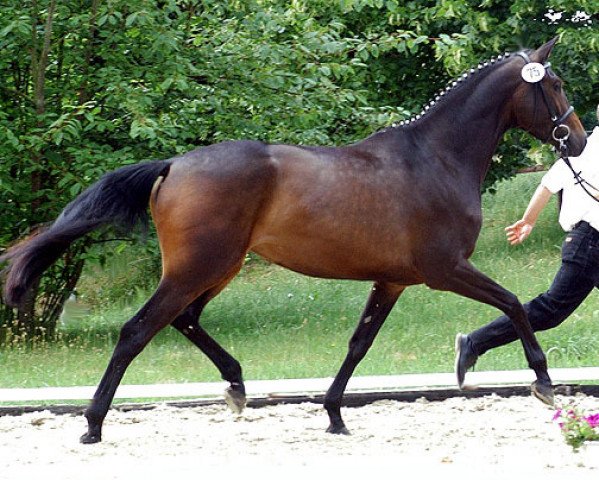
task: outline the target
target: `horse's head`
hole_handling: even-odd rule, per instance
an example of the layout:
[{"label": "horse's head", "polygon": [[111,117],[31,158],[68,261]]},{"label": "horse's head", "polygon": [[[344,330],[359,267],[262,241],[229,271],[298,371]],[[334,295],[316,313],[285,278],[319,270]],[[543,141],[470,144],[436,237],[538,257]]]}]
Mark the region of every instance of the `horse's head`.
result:
[{"label": "horse's head", "polygon": [[520,68],[521,82],[513,98],[513,109],[517,125],[545,143],[550,143],[559,149],[566,145],[568,155],[579,156],[586,144],[586,134],[578,117],[574,112],[562,88],[563,82],[552,70],[548,60],[551,51],[557,40],[557,37],[534,51],[520,52],[511,61]]}]

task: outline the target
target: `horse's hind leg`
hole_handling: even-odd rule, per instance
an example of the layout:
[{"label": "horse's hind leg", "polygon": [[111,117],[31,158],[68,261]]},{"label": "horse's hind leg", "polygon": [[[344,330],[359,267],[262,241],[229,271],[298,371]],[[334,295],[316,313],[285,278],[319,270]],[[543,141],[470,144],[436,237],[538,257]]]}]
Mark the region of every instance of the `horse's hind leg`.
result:
[{"label": "horse's hind leg", "polygon": [[172,325],[194,344],[211,360],[218,369],[222,378],[231,384],[225,391],[225,400],[229,407],[236,413],[241,413],[246,405],[245,388],[242,377],[242,370],[239,362],[221,347],[199,324],[199,318],[206,304],[220,292],[227,282],[221,286],[206,292],[197,299],[180,315],[173,321]]},{"label": "horse's hind leg", "polygon": [[88,432],[81,437],[81,443],[95,443],[101,441],[102,424],[112,401],[117,388],[128,366],[154,336],[180,313],[197,294],[186,295],[177,284],[163,280],[151,299],[141,308],[139,312],[122,327],[119,339],[105,373],[97,389],[93,399],[85,414],[88,422]]},{"label": "horse's hind leg", "polygon": [[341,416],[340,410],[343,393],[351,376],[359,362],[363,359],[388,315],[405,287],[399,285],[375,283],[366,306],[363,312],[359,323],[349,342],[349,351],[338,373],[326,394],[324,401],[324,406],[328,413],[331,422],[326,432],[337,434],[348,434],[349,432],[345,426]]}]

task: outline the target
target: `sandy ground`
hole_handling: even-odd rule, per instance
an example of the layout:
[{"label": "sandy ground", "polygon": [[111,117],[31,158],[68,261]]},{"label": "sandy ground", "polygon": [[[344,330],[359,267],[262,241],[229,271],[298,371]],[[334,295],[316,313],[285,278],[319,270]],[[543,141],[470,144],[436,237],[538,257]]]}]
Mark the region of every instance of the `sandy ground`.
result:
[{"label": "sandy ground", "polygon": [[[504,399],[493,395],[478,399],[453,398],[440,402],[428,402],[423,399],[414,403],[380,401],[364,407],[343,409],[344,418],[352,436],[337,436],[324,433],[328,420],[323,408],[318,404],[282,405],[248,409],[238,417],[221,405],[182,409],[162,405],[153,411],[110,412],[106,420],[102,444],[82,445],[77,442],[86,425],[83,417],[41,412],[14,417],[0,417],[0,477],[4,480],[31,479],[164,479],[208,478],[206,474],[220,478],[279,478],[292,472],[296,476],[362,478],[366,475],[383,473],[395,477],[430,478],[434,475],[444,478],[524,479],[533,476],[544,479],[599,479],[599,469],[586,459],[585,453],[575,453],[564,443],[558,426],[552,419],[554,411],[532,398],[515,397]],[[575,404],[593,412],[599,412],[599,397],[557,397],[560,404]]]}]

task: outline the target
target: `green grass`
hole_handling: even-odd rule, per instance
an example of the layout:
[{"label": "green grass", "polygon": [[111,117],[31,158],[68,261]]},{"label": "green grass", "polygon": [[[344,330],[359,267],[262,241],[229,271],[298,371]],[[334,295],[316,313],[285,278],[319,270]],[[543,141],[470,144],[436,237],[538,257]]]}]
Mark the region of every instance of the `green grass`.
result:
[{"label": "green grass", "polygon": [[[268,379],[334,376],[344,358],[349,340],[369,292],[369,283],[313,279],[275,267],[252,262],[223,293],[208,305],[201,323],[243,366],[246,379]],[[493,308],[449,293],[432,291],[422,285],[408,288],[392,312],[369,353],[356,371],[356,375],[393,374],[412,372],[450,372],[453,367],[453,339],[457,331],[470,331],[495,318],[499,312]],[[96,384],[102,375],[116,341],[120,327],[146,299],[147,293],[139,291],[122,302],[116,302],[62,328],[59,342],[30,346],[14,345],[0,350],[0,387],[23,387]],[[520,217],[540,178],[539,174],[526,174],[500,185],[497,194],[484,196],[484,226],[473,260],[476,266],[526,301],[547,289],[559,265],[563,234],[556,222],[556,208],[554,204],[547,207],[532,235],[523,246],[511,247],[506,243],[503,228]],[[219,381],[219,373],[201,353],[172,328],[159,334],[129,368],[123,383]],[[599,365],[599,338],[598,334],[599,300],[593,293],[582,306],[559,328],[539,333],[538,337],[548,355],[550,367]],[[482,370],[527,368],[520,342],[490,352],[481,358],[478,368]],[[87,288],[92,298],[103,280],[90,275],[82,281],[84,298]],[[129,259],[126,255],[107,277],[110,282],[127,270]]]}]

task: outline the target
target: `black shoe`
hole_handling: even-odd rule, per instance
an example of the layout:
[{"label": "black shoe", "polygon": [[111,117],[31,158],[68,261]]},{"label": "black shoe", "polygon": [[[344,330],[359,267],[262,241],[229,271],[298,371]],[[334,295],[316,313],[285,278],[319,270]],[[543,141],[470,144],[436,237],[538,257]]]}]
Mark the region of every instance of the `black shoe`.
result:
[{"label": "black shoe", "polygon": [[456,354],[455,359],[455,370],[459,388],[463,390],[464,386],[465,375],[468,369],[469,369],[475,365],[478,357],[473,350],[468,336],[464,334],[458,333],[455,340],[455,350]]}]

